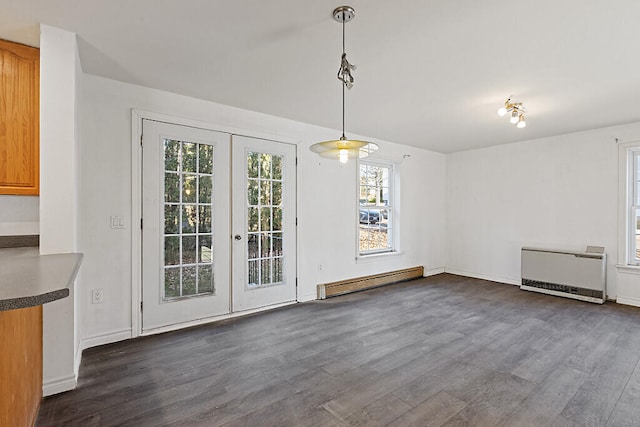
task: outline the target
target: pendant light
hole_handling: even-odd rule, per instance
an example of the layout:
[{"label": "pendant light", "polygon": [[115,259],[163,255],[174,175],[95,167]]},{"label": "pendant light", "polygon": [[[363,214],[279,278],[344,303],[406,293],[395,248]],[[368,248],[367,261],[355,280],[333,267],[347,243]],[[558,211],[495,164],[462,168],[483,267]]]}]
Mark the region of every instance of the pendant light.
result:
[{"label": "pendant light", "polygon": [[342,54],[337,77],[342,87],[342,136],[337,140],[333,140],[316,143],[311,146],[310,150],[315,153],[324,158],[337,159],[342,163],[346,163],[349,159],[366,157],[372,152],[378,149],[378,144],[365,141],[347,139],[344,132],[345,126],[345,88],[350,90],[353,86],[354,80],[352,72],[356,67],[348,62],[345,50],[345,24],[353,19],[355,15],[355,10],[349,6],[340,6],[333,11],[333,19],[342,24]]}]

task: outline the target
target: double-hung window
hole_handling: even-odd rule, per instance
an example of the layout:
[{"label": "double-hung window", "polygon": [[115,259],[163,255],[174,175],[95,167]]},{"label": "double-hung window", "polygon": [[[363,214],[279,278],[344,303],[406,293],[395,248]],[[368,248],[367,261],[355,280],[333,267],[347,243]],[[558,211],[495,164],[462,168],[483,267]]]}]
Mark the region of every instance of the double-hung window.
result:
[{"label": "double-hung window", "polygon": [[627,159],[628,163],[627,168],[627,249],[627,263],[633,265],[640,265],[640,147],[629,148]]},{"label": "double-hung window", "polygon": [[395,206],[394,165],[389,163],[381,163],[370,161],[360,161],[359,167],[358,216],[358,255],[361,256],[395,251],[394,237],[397,207]]}]

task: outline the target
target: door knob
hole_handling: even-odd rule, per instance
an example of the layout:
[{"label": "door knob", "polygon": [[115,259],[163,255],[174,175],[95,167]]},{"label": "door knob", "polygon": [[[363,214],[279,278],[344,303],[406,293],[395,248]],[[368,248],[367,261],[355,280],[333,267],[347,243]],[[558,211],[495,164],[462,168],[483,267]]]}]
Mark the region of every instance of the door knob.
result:
[{"label": "door knob", "polygon": [[238,241],[242,239],[241,235],[238,234],[234,236],[234,239]]}]

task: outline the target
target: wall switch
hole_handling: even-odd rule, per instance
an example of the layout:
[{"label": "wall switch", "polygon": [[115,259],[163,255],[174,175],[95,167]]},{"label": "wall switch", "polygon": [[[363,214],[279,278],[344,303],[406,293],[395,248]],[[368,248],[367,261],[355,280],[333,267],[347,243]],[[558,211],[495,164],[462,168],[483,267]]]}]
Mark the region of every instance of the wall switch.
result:
[{"label": "wall switch", "polygon": [[121,216],[111,216],[110,219],[110,227],[113,229],[122,229],[126,228],[126,221],[125,217]]},{"label": "wall switch", "polygon": [[95,304],[99,304],[103,303],[103,289],[94,289],[92,292],[92,303]]}]

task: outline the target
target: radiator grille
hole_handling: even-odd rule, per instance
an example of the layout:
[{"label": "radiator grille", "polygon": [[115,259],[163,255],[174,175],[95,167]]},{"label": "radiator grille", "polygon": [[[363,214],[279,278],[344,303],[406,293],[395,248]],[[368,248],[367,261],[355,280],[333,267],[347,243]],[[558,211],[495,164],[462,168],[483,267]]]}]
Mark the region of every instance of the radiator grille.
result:
[{"label": "radiator grille", "polygon": [[588,289],[572,286],[551,283],[532,280],[522,278],[522,285],[542,289],[555,291],[565,293],[582,296],[603,299],[603,290],[596,290]]}]

